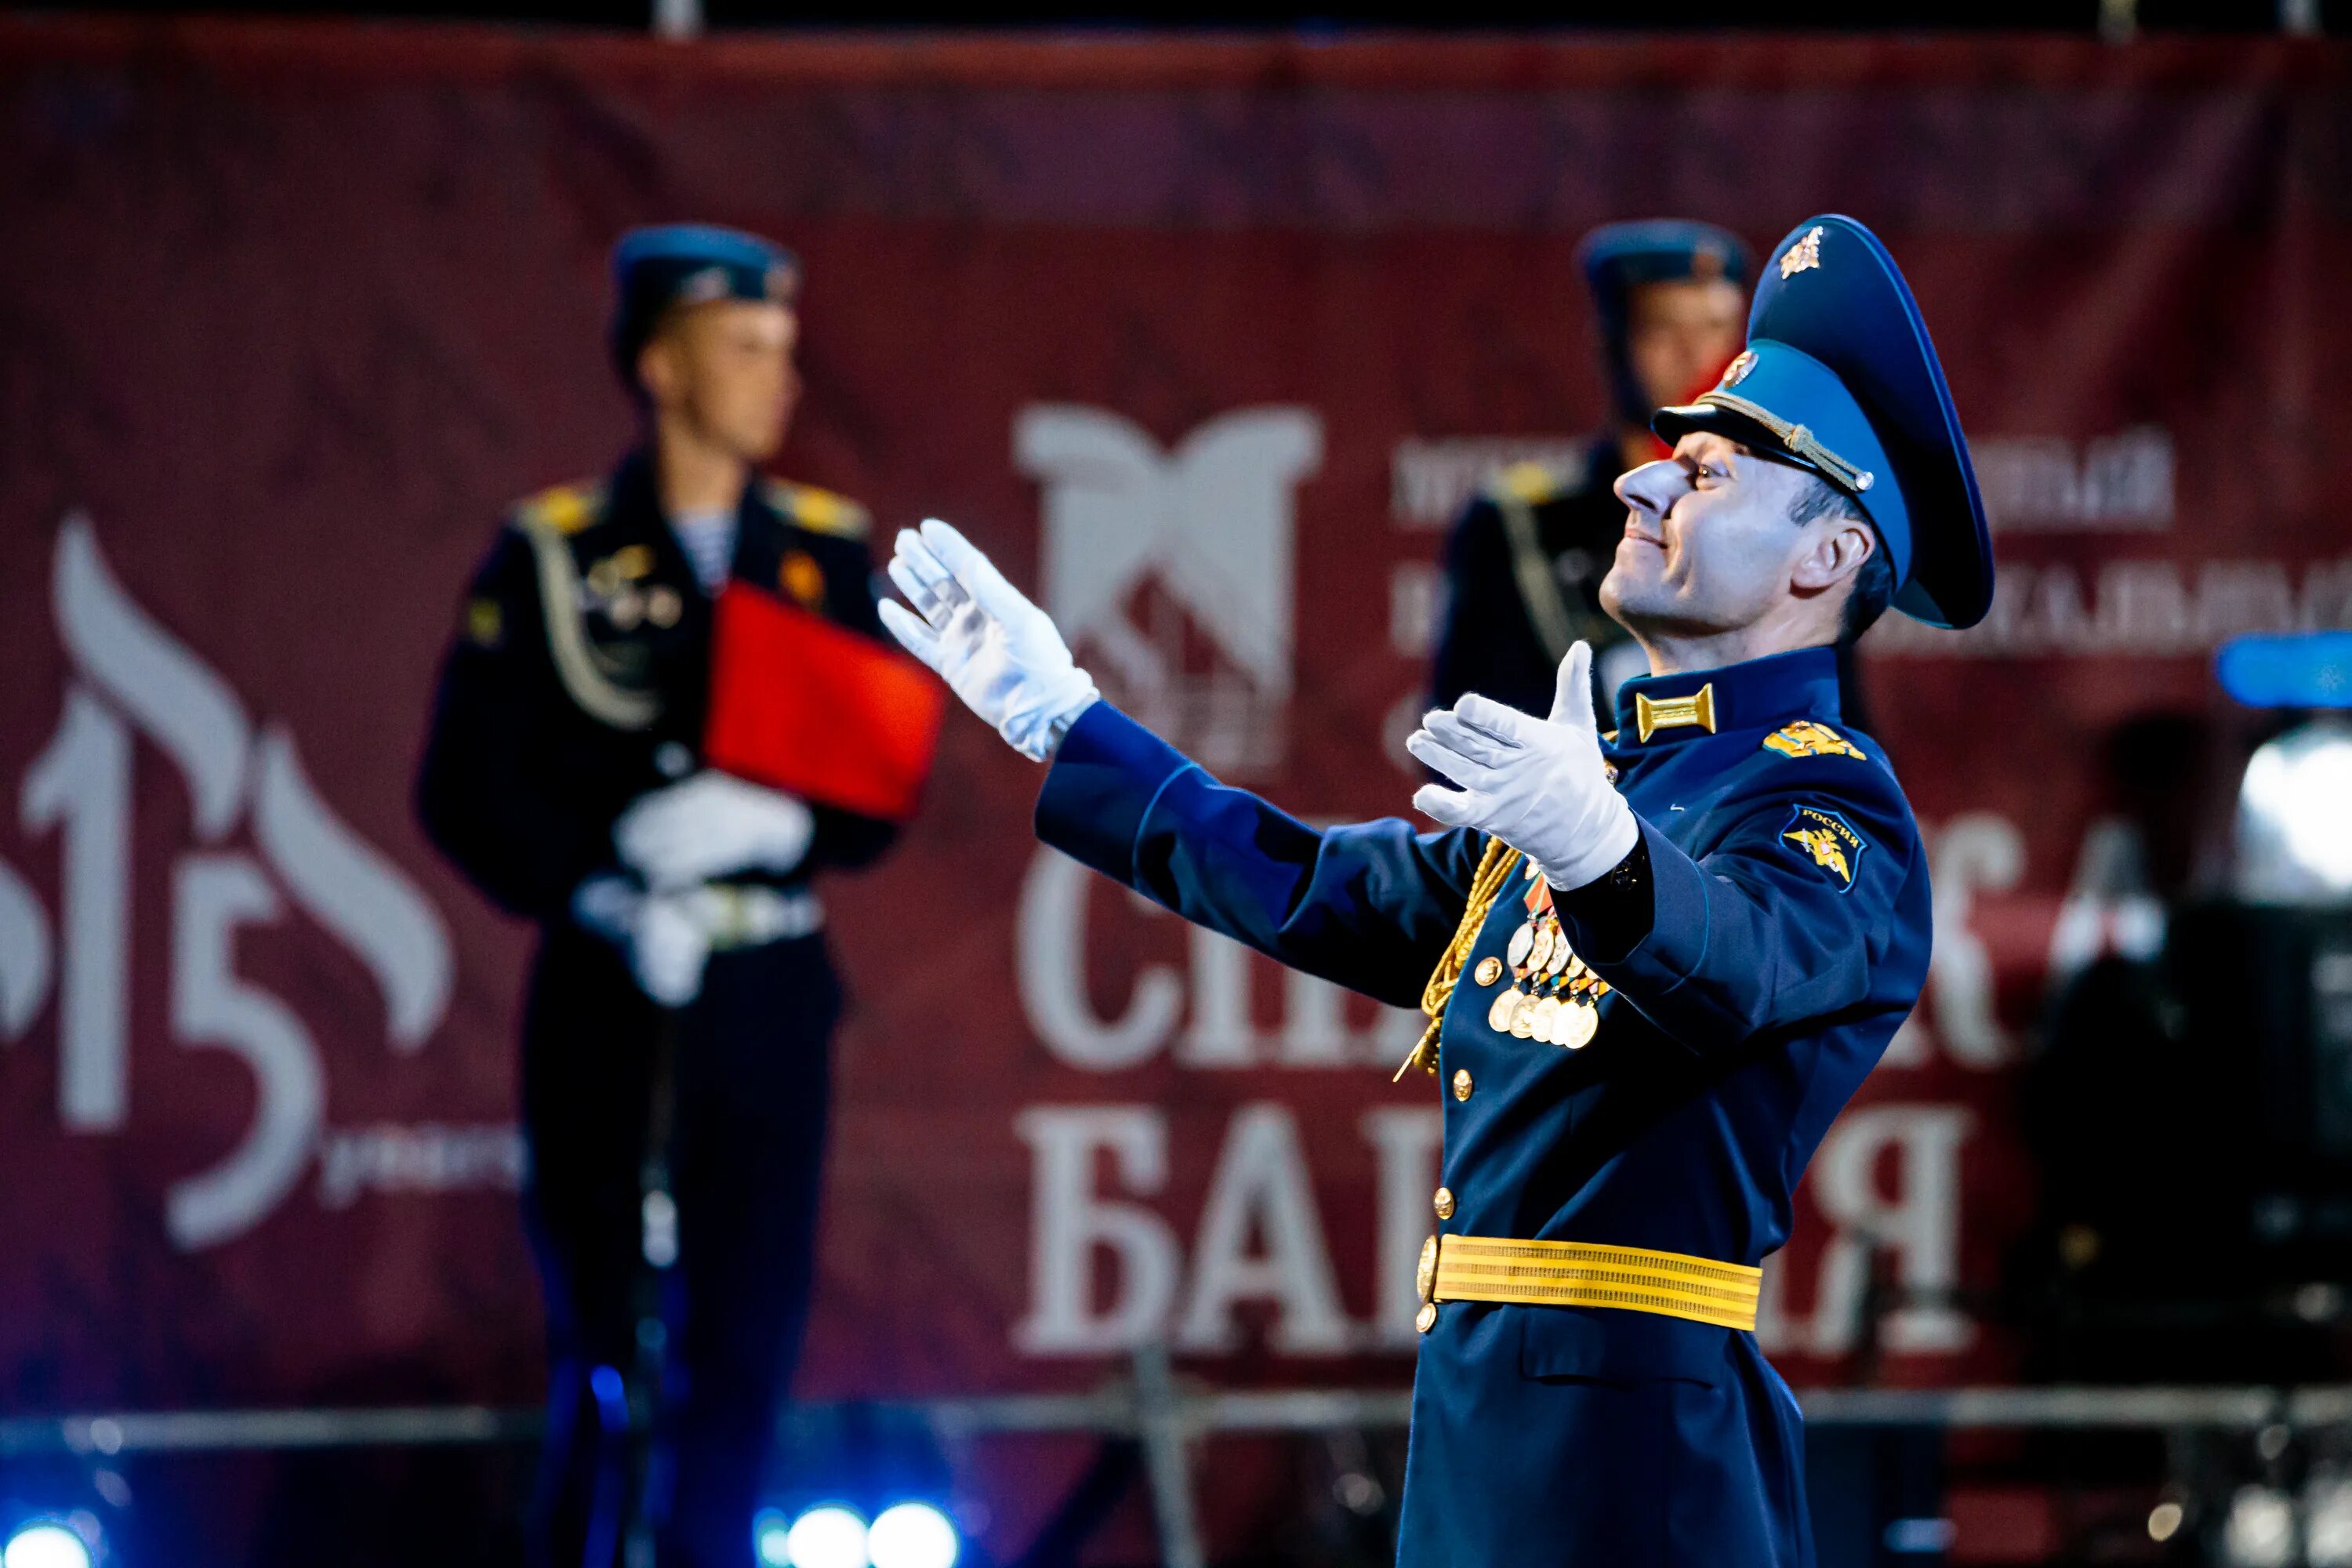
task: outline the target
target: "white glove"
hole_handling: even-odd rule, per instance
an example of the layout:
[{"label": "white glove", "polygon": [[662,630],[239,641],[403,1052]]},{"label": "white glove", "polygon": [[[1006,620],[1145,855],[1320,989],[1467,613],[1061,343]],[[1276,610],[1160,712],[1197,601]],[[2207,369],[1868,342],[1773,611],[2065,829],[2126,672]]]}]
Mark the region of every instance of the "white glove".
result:
[{"label": "white glove", "polygon": [[698,995],[710,951],[709,923],[699,904],[705,890],[698,887],[679,893],[650,895],[618,875],[592,878],[576,891],[572,908],[581,925],[626,948],[633,975],[646,994],[662,1007],[685,1006]]},{"label": "white glove", "polygon": [[1462,788],[1425,784],[1413,796],[1414,806],[1440,823],[1486,831],[1528,855],[1556,889],[1570,890],[1593,882],[1630,854],[1640,837],[1636,817],[1609,779],[1600,748],[1591,694],[1589,644],[1577,642],[1559,668],[1550,719],[1543,721],[1477,694],[1465,695],[1450,710],[1433,710],[1405,743],[1411,754]]},{"label": "white glove", "polygon": [[704,928],[678,896],[651,895],[645,900],[633,930],[629,951],[632,969],[642,990],[658,1005],[673,1008],[686,1005],[698,996],[711,946]]},{"label": "white glove", "polygon": [[656,893],[675,891],[734,873],[757,869],[786,875],[802,864],[814,834],[814,817],[808,806],[795,797],[714,771],[706,771],[638,798],[616,820],[612,837],[622,860]]},{"label": "white glove", "polygon": [[892,580],[914,607],[914,613],[887,599],[879,605],[883,621],[898,641],[941,677],[964,702],[1013,747],[1035,762],[1050,757],[1075,720],[1100,696],[1090,677],[1078,668],[1050,618],[1004,579],[985,556],[943,521],[925,520],[919,531],[900,530],[887,570]]}]

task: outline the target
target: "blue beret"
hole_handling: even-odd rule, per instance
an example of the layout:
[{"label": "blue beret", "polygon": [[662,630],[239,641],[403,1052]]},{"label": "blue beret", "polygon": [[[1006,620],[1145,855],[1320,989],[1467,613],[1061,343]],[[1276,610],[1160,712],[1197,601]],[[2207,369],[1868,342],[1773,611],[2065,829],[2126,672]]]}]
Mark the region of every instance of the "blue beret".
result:
[{"label": "blue beret", "polygon": [[1577,255],[1597,312],[1605,366],[1621,419],[1635,426],[1647,420],[1653,409],[1625,356],[1631,298],[1635,287],[1658,283],[1722,280],[1744,289],[1749,276],[1749,253],[1745,244],[1727,229],[1692,220],[1655,219],[1609,224],[1592,230],[1580,241]]},{"label": "blue beret", "polygon": [[1716,226],[1690,220],[1661,219],[1607,224],[1588,233],[1578,246],[1578,259],[1603,319],[1622,317],[1628,290],[1640,284],[1720,279],[1743,287],[1748,279],[1749,258],[1747,247],[1735,234]]},{"label": "blue beret", "polygon": [[1993,564],[1987,522],[1958,417],[1920,310],[1893,258],[1874,235],[1852,218],[1824,214],[1801,225],[1784,238],[1755,294],[1746,345],[1717,386],[1690,405],[1659,410],[1652,427],[1669,443],[1693,429],[1714,429],[1811,468],[1853,497],[1874,526],[1895,572],[1895,606],[1930,625],[1962,628],[1980,621],[1992,601]]},{"label": "blue beret", "polygon": [[798,259],[789,251],[759,237],[713,225],[676,224],[635,228],[624,235],[611,255],[615,297],[610,340],[615,363],[624,381],[635,385],[636,357],[664,314],[676,307],[727,300],[790,303],[796,294],[799,276]]}]

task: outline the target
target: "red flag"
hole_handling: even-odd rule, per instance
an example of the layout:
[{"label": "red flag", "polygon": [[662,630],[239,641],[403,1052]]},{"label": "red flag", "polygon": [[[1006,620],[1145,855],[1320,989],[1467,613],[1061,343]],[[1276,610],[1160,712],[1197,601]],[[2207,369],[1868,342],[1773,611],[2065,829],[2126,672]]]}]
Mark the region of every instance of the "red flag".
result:
[{"label": "red flag", "polygon": [[903,821],[913,814],[932,762],[946,692],[922,666],[897,650],[742,583],[730,583],[716,601],[711,690],[704,752],[714,766],[802,797],[883,819]]}]

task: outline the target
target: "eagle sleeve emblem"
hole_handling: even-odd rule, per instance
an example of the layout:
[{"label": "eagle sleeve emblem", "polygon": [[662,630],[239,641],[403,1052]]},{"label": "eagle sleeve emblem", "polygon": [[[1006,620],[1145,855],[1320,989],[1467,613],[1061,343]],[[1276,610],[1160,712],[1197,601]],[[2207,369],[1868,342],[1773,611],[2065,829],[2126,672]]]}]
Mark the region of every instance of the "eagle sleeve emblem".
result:
[{"label": "eagle sleeve emblem", "polygon": [[1824,808],[1799,805],[1781,831],[1779,838],[1790,851],[1836,884],[1841,892],[1850,891],[1868,842],[1843,814]]}]

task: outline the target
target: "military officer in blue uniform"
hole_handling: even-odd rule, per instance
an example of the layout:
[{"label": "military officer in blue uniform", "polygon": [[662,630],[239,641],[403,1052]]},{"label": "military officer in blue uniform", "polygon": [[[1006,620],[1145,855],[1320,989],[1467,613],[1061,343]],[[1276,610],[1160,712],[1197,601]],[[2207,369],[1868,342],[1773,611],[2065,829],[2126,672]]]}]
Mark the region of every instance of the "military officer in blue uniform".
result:
[{"label": "military officer in blue uniform", "polygon": [[1886,249],[1853,219],[1825,215],[1798,226],[1775,252],[1752,306],[1747,345],[1712,391],[1654,416],[1673,455],[1620,478],[1625,516],[1601,601],[1644,648],[1652,673],[1626,684],[1605,733],[1591,710],[1588,647],[1570,649],[1542,719],[1475,692],[1427,717],[1409,749],[1442,777],[1413,798],[1444,830],[1422,834],[1400,819],[1318,830],[1215,778],[1097,698],[1047,618],[945,524],[900,534],[890,573],[913,608],[884,603],[889,628],[1024,753],[1052,760],[1035,814],[1043,839],[1169,908],[1312,973],[1433,1016],[1406,1071],[1433,1073],[1444,1111],[1444,1184],[1433,1195],[1399,1560],[1411,1567],[1810,1563],[1800,1412],[1753,1337],[1760,1261],[1789,1237],[1792,1192],[1830,1122],[1863,1080],[1920,993],[1930,944],[1928,879],[1915,822],[1880,746],[1841,714],[1834,655],[1890,604],[1938,626],[1973,624],[1991,598],[1990,542],[1959,425],[1920,313]]},{"label": "military officer in blue uniform", "polygon": [[[863,510],[837,495],[761,478],[796,402],[797,263],[766,240],[720,228],[674,226],[631,232],[614,251],[614,362],[643,416],[644,440],[607,478],[541,491],[513,509],[472,581],[441,681],[416,796],[429,837],[495,904],[540,925],[522,1026],[522,1116],[530,1155],[525,1207],[545,1287],[551,1342],[550,1422],[530,1545],[539,1564],[609,1568],[625,1524],[657,1531],[659,1562],[688,1568],[750,1568],[758,1492],[812,1290],[817,1197],[829,1099],[828,1045],[840,1000],[812,875],[873,860],[893,836],[888,826],[705,769],[699,752],[709,686],[713,595],[731,579],[757,584],[858,632],[880,637]],[[639,1500],[622,1375],[637,1367],[646,1267],[672,1260],[660,1447]],[[663,1181],[640,1187],[652,1143]]]},{"label": "military officer in blue uniform", "polygon": [[1611,398],[1612,420],[1564,464],[1514,464],[1471,500],[1453,524],[1444,546],[1445,608],[1431,675],[1433,703],[1446,707],[1470,690],[1534,712],[1549,708],[1558,664],[1575,641],[1592,643],[1603,694],[1641,662],[1638,646],[1601,608],[1599,593],[1622,531],[1624,510],[1612,489],[1618,476],[1660,454],[1650,415],[1710,384],[1739,348],[1750,258],[1745,245],[1727,229],[1692,220],[1661,219],[1606,224],[1582,238],[1576,257],[1592,304]]}]

